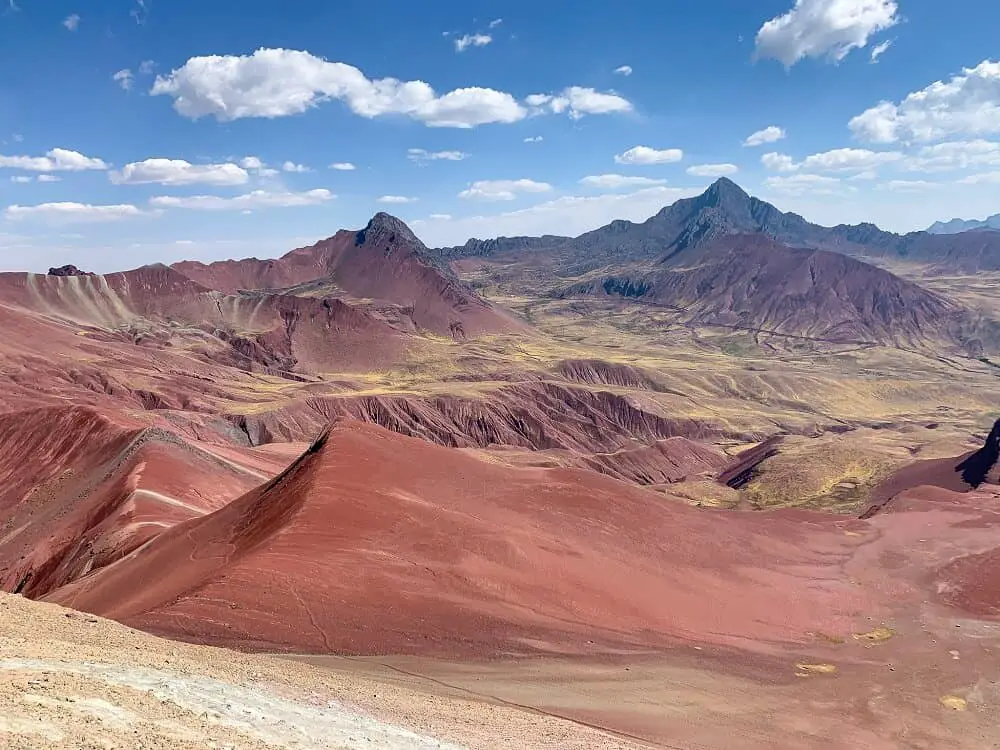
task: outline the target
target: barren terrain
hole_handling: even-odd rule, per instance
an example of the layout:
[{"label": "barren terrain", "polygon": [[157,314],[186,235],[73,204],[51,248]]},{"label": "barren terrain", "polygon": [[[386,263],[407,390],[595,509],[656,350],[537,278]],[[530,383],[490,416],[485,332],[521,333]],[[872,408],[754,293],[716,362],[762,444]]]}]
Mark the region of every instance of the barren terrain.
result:
[{"label": "barren terrain", "polygon": [[[964,265],[990,259],[949,238],[951,265],[905,262],[881,247],[878,268],[831,251],[863,255],[857,227],[813,233],[725,187],[650,220],[576,238],[520,238],[433,252],[389,215],[278,259],[151,266],[109,276],[0,274],[0,583],[5,623],[0,667],[13,675],[0,728],[18,747],[120,744],[137,731],[154,747],[380,747],[485,747],[880,748],[985,747],[1000,741],[989,717],[999,709],[1000,603],[996,597],[1000,480],[997,473],[995,279],[962,276]],[[688,232],[688,209],[714,236],[670,246],[679,260],[653,267],[667,232]],[[778,229],[821,240],[804,249],[776,245]],[[768,238],[740,239],[748,217],[768,217]],[[208,644],[286,657],[254,656],[188,644]]]}]

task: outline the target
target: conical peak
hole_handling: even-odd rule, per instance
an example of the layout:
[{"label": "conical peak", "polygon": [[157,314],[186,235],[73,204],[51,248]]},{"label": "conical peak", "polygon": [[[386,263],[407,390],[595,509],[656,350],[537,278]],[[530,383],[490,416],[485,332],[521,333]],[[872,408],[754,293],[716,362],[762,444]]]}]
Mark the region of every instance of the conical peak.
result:
[{"label": "conical peak", "polygon": [[737,184],[731,180],[725,177],[721,177],[709,186],[702,197],[709,200],[715,205],[720,205],[734,203],[744,203],[749,201],[750,196]]},{"label": "conical peak", "polygon": [[379,212],[370,220],[365,228],[357,233],[356,242],[359,245],[367,243],[388,244],[404,244],[414,246],[418,248],[424,248],[423,244],[403,221],[385,212]]}]

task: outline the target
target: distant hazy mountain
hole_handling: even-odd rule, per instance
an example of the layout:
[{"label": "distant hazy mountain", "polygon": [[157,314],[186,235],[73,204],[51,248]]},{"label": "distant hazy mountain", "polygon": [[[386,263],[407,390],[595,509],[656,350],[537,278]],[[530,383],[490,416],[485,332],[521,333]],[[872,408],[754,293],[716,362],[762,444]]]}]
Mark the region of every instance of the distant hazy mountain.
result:
[{"label": "distant hazy mountain", "polygon": [[901,235],[885,231],[870,223],[824,227],[751,196],[729,178],[720,178],[701,195],[677,201],[641,223],[619,220],[575,238],[553,236],[500,238],[496,240],[471,240],[464,245],[431,251],[448,260],[469,257],[490,257],[543,252],[568,272],[579,273],[611,263],[635,261],[658,261],[692,253],[702,244],[727,235],[760,233],[788,246],[837,252],[863,258],[896,258],[928,264],[944,270],[972,273],[984,270],[1000,270],[1000,233],[940,234],[917,232]]},{"label": "distant hazy mountain", "polygon": [[926,231],[932,234],[956,234],[976,230],[995,230],[1000,231],[1000,213],[988,217],[984,220],[965,220],[956,218],[946,222],[938,221],[931,225]]}]

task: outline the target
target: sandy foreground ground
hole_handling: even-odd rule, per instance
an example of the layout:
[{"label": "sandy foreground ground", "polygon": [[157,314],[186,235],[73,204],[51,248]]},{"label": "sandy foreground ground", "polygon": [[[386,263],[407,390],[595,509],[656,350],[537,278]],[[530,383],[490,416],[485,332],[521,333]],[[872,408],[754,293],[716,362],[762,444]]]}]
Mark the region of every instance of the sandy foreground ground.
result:
[{"label": "sandy foreground ground", "polygon": [[484,748],[632,748],[644,746],[544,714],[447,694],[436,694],[376,675],[327,669],[287,660],[177,643],[157,638],[90,615],[0,593],[0,746],[14,750],[33,748],[121,748],[149,750],[172,748],[294,748],[298,749],[361,748],[380,750]]}]

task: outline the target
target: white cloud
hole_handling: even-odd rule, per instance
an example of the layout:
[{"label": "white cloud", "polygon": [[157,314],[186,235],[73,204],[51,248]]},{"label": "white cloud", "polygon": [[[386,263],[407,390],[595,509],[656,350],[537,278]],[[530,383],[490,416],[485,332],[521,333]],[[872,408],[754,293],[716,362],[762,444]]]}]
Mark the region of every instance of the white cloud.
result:
[{"label": "white cloud", "polygon": [[145,75],[151,75],[155,70],[156,66],[156,62],[152,60],[146,60],[141,62],[138,69],[140,74]]},{"label": "white cloud", "polygon": [[533,115],[548,113],[559,114],[567,111],[572,119],[578,119],[588,114],[606,114],[631,112],[634,108],[629,101],[613,92],[600,92],[588,87],[570,86],[558,94],[532,94],[525,98],[525,102],[530,108]]},{"label": "white cloud", "polygon": [[110,167],[102,159],[87,157],[75,151],[59,148],[54,148],[46,153],[44,157],[10,156],[0,155],[0,168],[9,168],[40,172],[99,170],[105,170]]},{"label": "white cloud", "polygon": [[905,157],[902,153],[893,151],[885,152],[876,152],[864,149],[842,148],[811,155],[805,158],[797,168],[816,171],[861,171],[873,169],[883,165],[900,161]]},{"label": "white cloud", "polygon": [[148,4],[148,0],[135,0],[135,5],[130,12],[130,15],[137,25],[145,25],[149,13]]},{"label": "white cloud", "polygon": [[143,161],[126,164],[120,171],[110,172],[109,177],[112,183],[117,184],[204,185],[221,186],[231,186],[245,184],[250,179],[246,169],[232,163],[195,165],[184,160],[160,158],[151,158]]},{"label": "white cloud", "polygon": [[11,182],[20,184],[29,183],[33,181],[35,177],[28,175],[15,175],[10,177]]},{"label": "white cloud", "polygon": [[895,25],[900,20],[897,14],[898,6],[895,0],[795,0],[794,7],[786,13],[765,22],[756,35],[756,57],[777,59],[788,68],[805,57],[817,58],[826,57],[835,62],[843,60],[852,50],[864,48],[872,35]]},{"label": "white cloud", "polygon": [[72,14],[64,19],[63,23],[64,27],[70,31],[76,31],[79,25],[81,19],[78,14]]},{"label": "white cloud", "polygon": [[771,176],[766,178],[763,183],[765,187],[780,193],[795,194],[811,193],[816,194],[829,194],[842,185],[839,178],[808,174],[798,174],[788,176]]},{"label": "white cloud", "polygon": [[518,179],[516,180],[485,180],[473,182],[470,187],[459,193],[458,197],[465,199],[475,199],[489,201],[503,201],[514,200],[519,193],[537,193],[548,192],[553,188],[550,184],[527,179]]},{"label": "white cloud", "polygon": [[491,29],[496,27],[502,24],[503,20],[502,18],[497,18],[492,20],[491,20],[489,24],[488,25]]},{"label": "white cloud", "polygon": [[329,168],[334,170],[341,171],[352,171],[356,170],[356,166],[352,163],[348,162],[335,162],[330,165]]},{"label": "white cloud", "polygon": [[735,174],[740,170],[736,165],[726,163],[720,164],[713,164],[695,165],[690,167],[685,171],[692,176],[713,178]]},{"label": "white cloud", "polygon": [[443,221],[425,219],[413,221],[410,225],[427,244],[438,247],[462,244],[470,237],[533,236],[548,234],[575,236],[604,225],[615,219],[643,221],[671,202],[702,193],[702,188],[672,188],[659,186],[628,193],[605,193],[594,196],[564,196],[519,210],[492,215],[482,215]]},{"label": "white cloud", "polygon": [[893,42],[892,40],[886,40],[872,48],[870,57],[870,61],[874,64],[878,62],[880,57],[892,46]]},{"label": "white cloud", "polygon": [[132,88],[134,79],[132,72],[128,69],[122,69],[112,74],[112,80],[117,83],[124,90],[128,91]]},{"label": "white cloud", "polygon": [[772,125],[753,133],[744,140],[742,145],[745,147],[754,147],[770,143],[776,142],[786,137],[786,132],[783,128]]},{"label": "white cloud", "polygon": [[274,193],[262,190],[256,190],[249,193],[229,198],[217,196],[203,195],[183,197],[167,196],[159,196],[150,199],[150,204],[156,208],[182,208],[195,210],[216,211],[245,210],[308,206],[321,204],[336,197],[327,189],[315,189],[300,193],[288,192]]},{"label": "white cloud", "polygon": [[974,174],[958,180],[958,184],[967,185],[992,184],[1000,184],[1000,171],[993,171],[993,172]]},{"label": "white cloud", "polygon": [[679,149],[667,149],[659,150],[640,145],[629,149],[621,154],[615,155],[614,159],[616,163],[635,165],[652,165],[672,163],[680,161],[683,157],[683,151]]},{"label": "white cloud", "polygon": [[376,199],[376,202],[384,204],[408,204],[417,202],[418,198],[414,197],[395,195],[382,195]]},{"label": "white cloud", "polygon": [[1000,143],[979,139],[968,141],[951,141],[923,147],[916,155],[907,159],[904,166],[909,170],[930,172],[954,170],[985,166],[1000,166]]},{"label": "white cloud", "polygon": [[952,136],[979,136],[1000,133],[1000,63],[986,60],[974,68],[967,68],[947,82],[937,81],[919,91],[911,93],[899,103],[884,101],[853,118],[848,125],[856,138],[878,143],[935,141]]},{"label": "white cloud", "polygon": [[457,52],[462,52],[471,47],[482,47],[492,43],[492,37],[487,34],[476,34],[466,34],[454,40],[454,45]]},{"label": "white cloud", "polygon": [[619,74],[625,76],[630,76],[633,72],[632,66],[627,65],[622,65],[614,70],[614,73]]},{"label": "white cloud", "polygon": [[455,150],[451,150],[431,152],[421,148],[411,148],[407,150],[407,158],[412,161],[419,164],[425,164],[431,161],[461,161],[467,158],[468,154]]},{"label": "white cloud", "polygon": [[59,182],[63,179],[58,176],[46,173],[42,173],[36,177],[36,181],[42,183],[50,183]]},{"label": "white cloud", "polygon": [[537,135],[539,136],[532,136],[524,138],[524,143],[537,143],[543,141],[543,136]]},{"label": "white cloud", "polygon": [[245,156],[240,161],[239,166],[248,170],[259,170],[264,168],[264,162],[259,157],[253,156]]},{"label": "white cloud", "polygon": [[887,164],[899,162],[905,158],[903,154],[895,151],[877,152],[864,149],[841,148],[810,155],[800,162],[796,162],[788,155],[773,152],[762,154],[761,163],[769,170],[788,173],[800,170],[830,172],[870,171]]},{"label": "white cloud", "polygon": [[157,77],[150,94],[172,96],[176,112],[193,120],[208,115],[222,121],[253,117],[273,118],[299,114],[327,100],[341,100],[357,115],[370,118],[393,114],[407,116],[429,126],[467,128],[490,123],[511,123],[523,119],[528,112],[509,93],[478,87],[459,88],[439,96],[428,83],[420,81],[402,81],[392,78],[369,80],[359,69],[343,63],[331,62],[303,51],[261,48],[251,55],[194,57],[168,75]]},{"label": "white cloud", "polygon": [[880,189],[895,191],[904,191],[908,192],[932,190],[941,187],[940,184],[922,180],[891,180],[877,186]]},{"label": "white cloud", "polygon": [[31,219],[35,218],[49,221],[86,222],[114,221],[142,215],[142,211],[135,206],[129,204],[107,205],[94,205],[71,202],[54,202],[30,206],[11,205],[5,209],[4,216],[9,220]]},{"label": "white cloud", "polygon": [[878,173],[873,170],[867,170],[848,177],[847,179],[851,181],[869,181],[878,179]]},{"label": "white cloud", "polygon": [[429,220],[438,221],[450,221],[453,217],[449,214],[431,214],[428,218]]},{"label": "white cloud", "polygon": [[285,161],[282,166],[283,171],[291,173],[306,173],[311,171],[311,169],[304,165],[295,163],[291,161]]},{"label": "white cloud", "polygon": [[769,152],[762,155],[760,160],[762,165],[768,170],[780,172],[794,172],[799,168],[792,157],[788,155],[775,152]]},{"label": "white cloud", "polygon": [[628,187],[634,188],[666,184],[666,180],[637,176],[629,176],[617,174],[589,175],[579,180],[579,184],[589,187],[612,190]]}]

